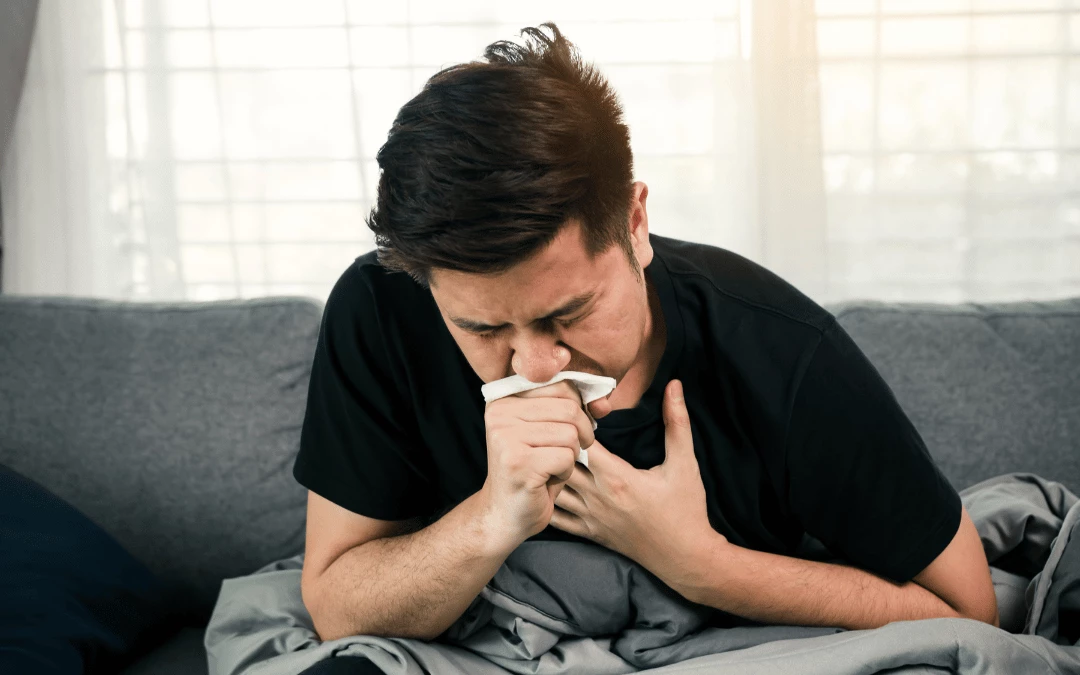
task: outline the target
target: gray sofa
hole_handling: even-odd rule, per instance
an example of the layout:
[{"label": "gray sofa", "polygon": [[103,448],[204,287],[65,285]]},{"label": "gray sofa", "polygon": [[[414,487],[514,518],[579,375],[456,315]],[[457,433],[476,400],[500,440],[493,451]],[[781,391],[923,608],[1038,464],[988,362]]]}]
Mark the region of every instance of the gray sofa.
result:
[{"label": "gray sofa", "polygon": [[[290,476],[304,410],[308,374],[321,314],[319,303],[297,297],[206,303],[137,304],[77,299],[0,296],[0,462],[38,481],[82,510],[159,575],[188,589],[205,614],[124,674],[206,674],[202,630],[223,579],[246,574],[267,563],[299,553],[304,542],[305,492]],[[949,306],[848,303],[829,307],[887,380],[957,490],[1006,471],[1030,471],[1080,492],[1080,298],[1047,302]]]}]

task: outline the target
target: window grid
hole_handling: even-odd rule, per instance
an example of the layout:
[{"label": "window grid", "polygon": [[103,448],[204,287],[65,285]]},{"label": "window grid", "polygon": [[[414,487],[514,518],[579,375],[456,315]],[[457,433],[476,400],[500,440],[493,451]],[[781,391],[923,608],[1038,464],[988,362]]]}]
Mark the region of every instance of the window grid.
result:
[{"label": "window grid", "polygon": [[[270,208],[293,206],[358,206],[368,210],[377,176],[369,124],[358,75],[385,72],[407,72],[413,93],[440,64],[426,63],[416,55],[414,32],[426,28],[506,28],[508,21],[420,21],[411,2],[405,4],[406,22],[364,23],[347,0],[341,0],[342,22],[301,26],[296,29],[344,31],[345,61],[340,65],[287,65],[262,67],[223,65],[217,39],[224,32],[291,29],[281,25],[225,26],[216,21],[213,0],[204,0],[206,19],[202,25],[166,26],[157,0],[146,0],[142,20],[128,23],[123,1],[114,0],[121,65],[87,69],[90,76],[118,76],[123,83],[127,151],[121,159],[126,199],[126,241],[133,272],[129,292],[135,296],[157,293],[171,281],[193,298],[210,299],[210,291],[246,295],[262,289],[300,288],[329,290],[331,280],[278,281],[271,269]],[[864,247],[859,254],[877,255],[867,244],[898,245],[955,241],[963,251],[961,271],[946,280],[954,289],[941,292],[976,296],[988,282],[978,275],[979,246],[1005,240],[1016,242],[1055,240],[1067,250],[1080,239],[1080,228],[987,233],[977,219],[987,215],[994,205],[1056,208],[1063,213],[1080,206],[1080,190],[1070,189],[1063,177],[1069,159],[1080,169],[1080,146],[1069,144],[1070,60],[1080,56],[1074,35],[1080,35],[1080,12],[1067,3],[1058,8],[918,12],[886,11],[883,0],[875,0],[871,11],[819,15],[818,21],[872,21],[874,42],[868,55],[821,55],[820,66],[869,66],[871,74],[869,146],[825,144],[823,162],[859,161],[869,165],[869,182],[864,191],[842,186],[829,192],[830,207],[864,209],[871,229],[857,238],[829,219],[829,245]],[[280,73],[344,74],[348,78],[350,153],[337,155],[247,157],[229,146],[225,105],[226,77]],[[900,147],[883,139],[883,67],[954,63],[965,68],[966,141],[949,147]],[[1057,65],[1054,144],[1015,144],[982,147],[973,142],[976,99],[976,69],[979,64],[1032,62],[1053,58]],[[1055,19],[1059,49],[996,50],[918,54],[884,52],[883,31],[886,21],[949,19],[967,21],[965,50],[973,47],[977,20],[1018,17]],[[139,114],[132,102],[138,82],[146,82],[148,105],[165,114],[149,116],[156,122],[172,113],[169,83],[176,75],[207,76],[213,83],[218,158],[177,156],[172,152],[169,121],[151,132],[148,157],[139,154],[131,120]],[[672,61],[596,60],[598,67],[715,69],[748,59],[743,32],[749,20],[742,0],[711,14],[714,32],[729,24],[734,25],[734,55]],[[224,208],[225,239],[173,238],[147,235],[146,218],[175,218],[179,206]],[[962,174],[955,187],[899,187],[885,183],[885,162],[910,158],[961,160]],[[729,161],[742,159],[739,151],[725,152],[720,141],[725,122],[719,101],[730,94],[720,77],[711,78],[713,138],[709,151],[635,152],[635,160],[679,159],[700,160],[699,166],[721,174]],[[960,204],[959,231],[915,232],[906,237],[876,225],[890,210],[906,202],[926,213]],[[407,63],[370,65],[358,62],[354,44],[357,28],[405,29]],[[272,172],[291,165],[296,168],[346,166],[355,168],[327,179],[332,184],[322,196],[274,196]],[[164,33],[208,33],[209,66],[174,66],[160,47]],[[183,247],[229,247],[230,273],[217,280],[186,276]],[[917,295],[943,280],[877,270],[869,281],[889,299],[907,299],[908,290]],[[867,295],[866,276],[858,274],[860,260],[830,255],[832,296]],[[189,198],[177,192],[176,172],[199,167],[215,168],[221,180],[215,198]],[[1023,158],[1038,159],[1049,155],[1055,164],[1050,185],[1023,176]],[[704,19],[672,18],[660,19],[571,20],[576,25],[671,25]],[[240,248],[259,244],[260,278],[244,277]],[[258,215],[258,241],[237,233],[239,209]],[[163,183],[146,184],[142,165],[162,162],[174,167]],[[992,179],[997,178],[994,158],[1010,168],[1019,167],[1011,181],[1019,187],[1001,192]],[[257,168],[254,179],[266,196],[247,197],[235,171]],[[130,35],[145,40],[147,55],[141,66],[134,66],[128,51]],[[289,245],[356,246],[358,239],[328,238]],[[1059,274],[1062,289],[1080,283],[1080,272]],[[1018,287],[1052,283],[1049,278],[1016,281]],[[158,53],[150,55],[151,43],[158,45]],[[153,213],[146,211],[163,198]]]},{"label": "window grid", "polygon": [[[223,25],[216,20],[214,0],[203,0],[205,15],[198,25],[166,26],[162,0],[112,0],[120,61],[110,65],[108,54],[100,67],[86,68],[87,76],[119,76],[124,82],[128,143],[123,158],[128,203],[124,211],[127,233],[118,250],[125,251],[133,272],[124,295],[157,296],[170,281],[191,299],[250,295],[283,288],[329,291],[333,279],[280,278],[285,271],[271,269],[271,256],[281,257],[281,244],[297,248],[338,247],[357,255],[374,246],[366,227],[354,237],[275,241],[267,231],[270,208],[357,206],[365,216],[370,207],[378,170],[374,157],[375,149],[365,142],[364,92],[359,89],[358,73],[407,72],[414,93],[441,64],[427,63],[415,51],[413,37],[418,28],[507,28],[508,21],[418,21],[410,1],[405,4],[406,21],[368,24],[358,20],[351,2],[341,0],[342,22],[291,27],[271,24]],[[235,76],[271,77],[281,73],[346,74],[349,92],[350,152],[336,157],[316,152],[309,156],[244,156],[243,145],[226,136],[229,87],[224,78]],[[344,40],[344,61],[339,64],[226,65],[219,50],[219,35],[266,30],[286,32],[293,30],[336,30]],[[176,76],[207,76],[213,101],[203,113],[212,115],[210,130],[218,134],[210,155],[203,157],[177,155],[170,132],[177,93],[173,89]],[[719,64],[746,58],[740,25],[747,20],[740,0],[727,11],[712,9],[712,30],[730,29],[734,42],[734,55],[686,56],[677,60],[594,59],[599,68],[697,68],[708,79]],[[283,179],[270,175],[292,165],[299,171],[321,167],[355,176],[354,190],[340,186],[288,198],[273,194],[272,181]],[[358,61],[354,43],[357,28],[405,28],[407,63],[364,64]],[[132,121],[141,113],[132,107],[137,79],[147,87],[147,105],[169,113],[146,120],[156,154],[144,155],[132,133]],[[192,44],[204,44],[205,55],[181,60],[201,65],[177,65],[164,50],[167,35],[208,35]],[[134,215],[147,208],[170,212],[178,225],[174,239],[152,238]],[[577,26],[679,26],[700,18],[675,17],[656,19],[567,19]],[[635,159],[685,159],[720,164],[732,156],[718,150],[696,152],[635,152]],[[202,216],[183,212],[183,208],[212,208],[208,227],[221,227],[211,238],[184,232],[179,219]],[[194,199],[177,191],[182,172],[192,170],[198,174]],[[163,163],[172,166],[166,186],[147,183],[153,168]],[[228,264],[215,273],[191,253],[196,250]],[[124,5],[140,7],[138,20],[130,21]],[[244,178],[251,184],[240,188],[237,171],[256,174]],[[244,210],[244,234],[238,233],[239,208]],[[717,82],[714,99],[728,94]],[[161,187],[172,191],[163,207]],[[516,30],[496,38],[517,38]],[[341,272],[328,260],[327,271]],[[718,120],[722,111],[715,109],[714,120]],[[481,44],[472,58],[479,58]],[[257,97],[257,85],[249,85]]]},{"label": "window grid", "polygon": [[[1076,200],[1077,193],[1062,175],[1064,162],[1077,148],[1068,144],[1069,61],[1078,54],[1071,38],[1073,24],[1080,27],[1080,14],[1071,8],[901,13],[883,11],[882,0],[876,0],[868,13],[819,14],[819,21],[873,20],[873,46],[869,55],[820,56],[823,69],[835,64],[869,65],[871,69],[870,148],[825,146],[824,159],[861,158],[869,159],[869,185],[865,192],[834,192],[829,199],[866,200],[876,218],[892,203],[907,200],[914,204],[933,198],[960,197],[962,206],[960,233],[935,233],[919,231],[906,238],[870,226],[866,237],[835,230],[831,209],[828,236],[833,245],[862,247],[859,255],[890,255],[882,245],[917,247],[921,243],[954,240],[963,264],[952,276],[924,279],[895,268],[892,275],[877,270],[870,281],[874,289],[867,292],[857,261],[830,267],[830,293],[842,297],[874,295],[895,300],[911,299],[908,290],[941,284],[940,300],[947,301],[980,296],[980,289],[994,282],[980,275],[975,260],[981,249],[1002,242],[1016,243],[1053,241],[1066,247],[1061,257],[1076,252],[1076,265],[1061,270],[1059,292],[1075,292],[1080,286],[1080,226],[1075,231],[1039,232],[1040,223],[1029,223],[1026,230],[991,234],[974,229],[977,217],[995,206],[1040,205],[1052,210],[1054,201],[1061,200],[1058,209],[1068,209],[1069,200]],[[885,64],[951,63],[964,63],[967,113],[967,142],[959,147],[909,149],[884,145],[880,134],[882,125],[882,69]],[[1055,136],[1060,146],[1004,146],[985,148],[973,146],[976,64],[995,61],[1012,62],[1051,57],[1057,61]],[[966,19],[968,45],[956,45],[957,50],[972,48],[976,18],[1009,18],[1024,16],[1055,17],[1059,49],[1010,52],[993,51],[960,53],[883,54],[882,26],[886,20]],[[1021,184],[1029,193],[1018,190],[1003,195],[988,194],[975,183],[979,157],[1006,157],[1008,153],[1030,157],[1051,153],[1058,169],[1052,186]],[[885,159],[906,157],[963,157],[963,187],[959,189],[882,189],[881,180]],[[1054,280],[1035,276],[1028,280],[1014,279],[1018,291],[1026,286],[1049,286]],[[910,248],[914,260],[918,252]]]},{"label": "window grid", "polygon": [[[232,278],[236,295],[241,296],[239,252],[237,247],[233,193],[230,171],[223,170],[222,175],[227,213],[227,221],[230,259],[232,264]],[[225,118],[223,110],[223,89],[221,81],[221,72],[218,62],[216,31],[211,0],[206,0],[208,23],[210,60],[212,64],[215,99],[215,112],[219,129],[224,128]],[[225,157],[227,153],[224,132],[218,135],[220,156]],[[262,257],[265,262],[266,255],[265,246],[262,247]],[[268,277],[263,263],[264,279]]]}]

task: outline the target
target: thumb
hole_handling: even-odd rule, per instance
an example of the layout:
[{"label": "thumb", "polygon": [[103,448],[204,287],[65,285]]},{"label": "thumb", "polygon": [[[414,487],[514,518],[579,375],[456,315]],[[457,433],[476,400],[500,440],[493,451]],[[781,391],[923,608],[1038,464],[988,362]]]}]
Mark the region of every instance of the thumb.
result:
[{"label": "thumb", "polygon": [[665,390],[663,405],[663,416],[665,424],[665,443],[668,456],[689,452],[693,455],[693,441],[689,417],[684,398],[682,383],[678,380],[671,380]]}]

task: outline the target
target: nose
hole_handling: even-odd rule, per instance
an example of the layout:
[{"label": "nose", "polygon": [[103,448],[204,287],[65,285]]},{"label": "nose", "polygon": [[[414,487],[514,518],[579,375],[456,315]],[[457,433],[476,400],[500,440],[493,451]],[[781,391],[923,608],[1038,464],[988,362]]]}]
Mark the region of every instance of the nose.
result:
[{"label": "nose", "polygon": [[514,351],[511,362],[514,372],[533,382],[544,382],[549,380],[568,365],[571,357],[570,350],[564,345],[558,343],[554,336],[549,333],[534,332],[521,337],[513,347]]}]

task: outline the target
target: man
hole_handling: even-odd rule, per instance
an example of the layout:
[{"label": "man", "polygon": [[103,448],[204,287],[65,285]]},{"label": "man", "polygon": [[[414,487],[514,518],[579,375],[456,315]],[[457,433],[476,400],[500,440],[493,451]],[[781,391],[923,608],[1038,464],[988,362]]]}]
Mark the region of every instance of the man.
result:
[{"label": "man", "polygon": [[[633,181],[629,137],[615,96],[599,73],[581,61],[554,25],[546,24],[523,46],[500,42],[486,48],[486,60],[447,68],[401,109],[379,154],[378,201],[368,221],[379,247],[346,269],[328,299],[318,342],[295,477],[310,490],[302,594],[321,639],[362,634],[434,639],[459,617],[513,549],[529,539],[587,539],[634,559],[688,599],[759,622],[873,628],[895,620],[963,616],[998,625],[996,601],[980,539],[959,500],[883,380],[831,315],[773,273],[729,251],[649,234],[646,184]],[[564,369],[614,376],[618,384],[610,396],[589,405],[599,424],[595,432],[572,385],[562,382],[484,405],[481,384],[515,374],[543,383]],[[816,538],[850,566],[792,557],[804,534]],[[588,449],[589,467],[573,462],[579,445]]]}]

